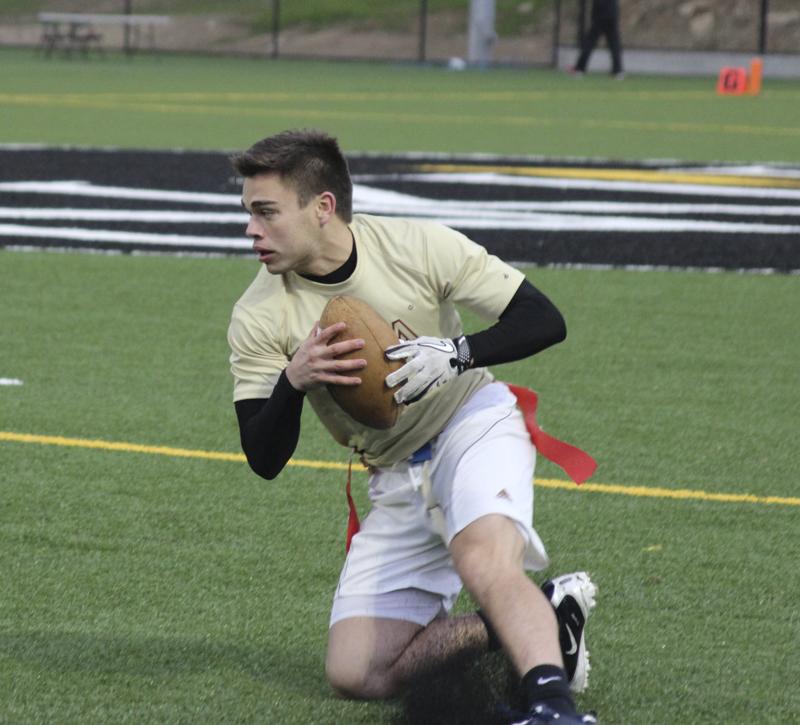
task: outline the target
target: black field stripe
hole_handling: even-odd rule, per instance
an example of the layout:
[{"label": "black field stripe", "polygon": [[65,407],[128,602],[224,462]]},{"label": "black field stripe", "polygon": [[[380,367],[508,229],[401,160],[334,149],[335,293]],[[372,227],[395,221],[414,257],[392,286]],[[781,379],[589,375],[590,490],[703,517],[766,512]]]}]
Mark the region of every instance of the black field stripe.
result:
[{"label": "black field stripe", "polygon": [[[356,211],[426,218],[446,222],[508,260],[540,264],[627,265],[800,271],[800,167],[646,162],[638,164],[593,160],[483,157],[473,156],[352,154],[349,159],[356,186]],[[0,148],[0,246],[89,248],[133,252],[248,254],[244,215],[239,205],[240,188],[225,153],[80,149]],[[120,214],[102,218],[103,211]]]}]

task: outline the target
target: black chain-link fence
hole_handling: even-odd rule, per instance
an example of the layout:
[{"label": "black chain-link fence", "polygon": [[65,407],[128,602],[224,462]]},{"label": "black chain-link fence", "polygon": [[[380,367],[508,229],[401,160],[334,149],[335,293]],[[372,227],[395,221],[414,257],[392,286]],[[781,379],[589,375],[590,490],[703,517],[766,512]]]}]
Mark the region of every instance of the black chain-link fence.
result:
[{"label": "black chain-link fence", "polygon": [[[173,0],[5,0],[0,3],[0,45],[45,48],[51,40],[52,52],[65,51],[70,32],[95,35],[73,49],[88,52],[104,48],[255,55],[269,57],[349,58],[460,63],[470,58],[470,0],[379,0],[333,0],[311,4],[296,0],[239,0],[232,2]],[[637,50],[800,55],[800,1],[792,0],[619,0],[621,32],[624,50]],[[494,37],[488,39],[491,63],[538,66],[555,65],[574,50],[586,26],[591,0],[494,0]],[[51,23],[43,23],[41,13],[79,13],[106,17],[87,19],[85,28],[70,28],[69,17],[54,17]],[[134,24],[119,19],[131,14]]]}]

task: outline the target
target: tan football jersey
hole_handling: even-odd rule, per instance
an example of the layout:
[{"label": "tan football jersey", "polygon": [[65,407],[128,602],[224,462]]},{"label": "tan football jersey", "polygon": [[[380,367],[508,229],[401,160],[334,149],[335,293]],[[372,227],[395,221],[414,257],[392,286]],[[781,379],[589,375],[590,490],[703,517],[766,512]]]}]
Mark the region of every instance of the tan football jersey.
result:
[{"label": "tan football jersey", "polygon": [[[330,298],[339,295],[353,295],[369,303],[390,323],[400,339],[411,339],[423,335],[450,338],[462,335],[462,325],[455,306],[460,303],[490,322],[498,318],[524,279],[523,274],[456,231],[438,224],[415,220],[355,215],[350,227],[356,241],[357,265],[351,277],[342,283],[327,284],[311,281],[292,272],[272,276],[264,266],[234,307],[228,337],[232,352],[230,359],[234,382],[234,401],[269,397],[279,376],[310,331]],[[390,430],[375,430],[357,423],[340,409],[324,386],[306,394],[317,415],[338,442],[363,452],[366,462],[381,467],[406,458],[440,432],[464,400],[475,390],[493,380],[486,369],[474,369],[431,391],[418,402],[403,407],[397,423]]]}]

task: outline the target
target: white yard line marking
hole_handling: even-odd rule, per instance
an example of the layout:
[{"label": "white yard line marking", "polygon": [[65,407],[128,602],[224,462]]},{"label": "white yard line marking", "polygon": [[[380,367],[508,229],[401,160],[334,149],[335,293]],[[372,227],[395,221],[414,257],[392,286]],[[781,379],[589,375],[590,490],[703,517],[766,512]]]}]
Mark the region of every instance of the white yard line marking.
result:
[{"label": "white yard line marking", "polygon": [[241,198],[234,194],[222,194],[199,192],[191,192],[95,185],[84,181],[72,181],[29,181],[0,183],[0,191],[33,194],[50,194],[123,199],[153,200],[157,201],[180,202],[225,206],[232,205],[241,207]]},{"label": "white yard line marking", "polygon": [[704,173],[721,176],[727,175],[734,176],[765,177],[795,179],[800,179],[800,168],[790,167],[783,167],[779,165],[768,165],[754,164],[741,166],[728,166],[682,167],[678,166],[668,168],[669,171],[677,172],[684,171],[688,173]]},{"label": "white yard line marking", "polygon": [[751,223],[700,221],[685,219],[646,219],[635,217],[613,217],[561,215],[541,215],[537,218],[510,219],[478,219],[466,218],[462,215],[450,217],[439,215],[429,217],[444,225],[461,229],[507,229],[564,232],[572,231],[593,232],[639,232],[646,233],[691,232],[737,234],[772,234],[781,235],[800,234],[800,225],[785,226]]},{"label": "white yard line marking", "polygon": [[0,377],[0,386],[23,386],[23,381],[19,379],[14,378],[10,378]]},{"label": "white yard line marking", "polygon": [[147,244],[156,245],[245,249],[251,248],[252,243],[244,237],[222,237],[148,233],[140,232],[128,232],[79,228],[37,227],[9,224],[0,224],[0,236],[70,240],[86,242],[106,242]]},{"label": "white yard line marking", "polygon": [[[480,201],[468,202],[453,200],[437,200],[405,195],[397,198],[394,202],[388,198],[371,201],[369,195],[363,193],[356,201],[362,207],[379,206],[403,208],[404,203],[403,196],[407,199],[406,206],[430,206],[438,209],[455,210],[470,209],[483,211],[522,212],[561,212],[599,214],[646,214],[663,215],[686,214],[701,214],[727,216],[800,216],[800,205],[760,205],[732,203],[728,204],[654,203],[640,202],[580,201],[546,202],[536,201]],[[381,191],[358,185],[357,190]]]},{"label": "white yard line marking", "polygon": [[45,220],[105,221],[135,223],[180,223],[241,224],[243,229],[248,219],[246,212],[199,212],[179,210],[95,209],[15,207],[0,207],[0,219]]},{"label": "white yard line marking", "polygon": [[586,189],[594,191],[617,191],[661,193],[673,196],[682,195],[717,197],[744,197],[782,199],[800,199],[800,190],[790,189],[758,187],[713,186],[698,184],[688,184],[618,181],[610,181],[594,179],[552,178],[515,176],[493,173],[439,173],[388,174],[361,174],[354,177],[361,182],[401,180],[428,183],[439,183],[531,187],[567,189]]}]

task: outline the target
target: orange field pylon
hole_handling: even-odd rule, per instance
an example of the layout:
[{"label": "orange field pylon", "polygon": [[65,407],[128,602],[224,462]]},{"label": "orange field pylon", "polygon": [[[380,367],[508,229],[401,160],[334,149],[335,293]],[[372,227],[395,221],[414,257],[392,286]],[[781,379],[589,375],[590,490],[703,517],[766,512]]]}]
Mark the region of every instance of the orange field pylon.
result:
[{"label": "orange field pylon", "polygon": [[751,60],[749,72],[743,67],[723,67],[720,71],[717,84],[717,93],[721,95],[760,95],[762,84],[763,61],[761,57],[756,57]]},{"label": "orange field pylon", "polygon": [[747,82],[747,87],[746,92],[751,95],[759,95],[761,91],[762,81],[763,60],[759,57],[751,59],[750,68],[750,73]]}]

